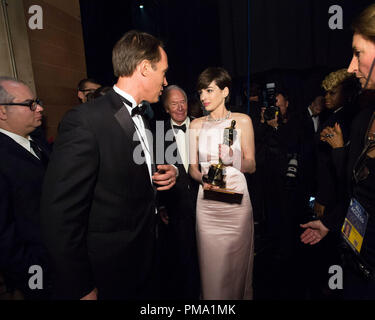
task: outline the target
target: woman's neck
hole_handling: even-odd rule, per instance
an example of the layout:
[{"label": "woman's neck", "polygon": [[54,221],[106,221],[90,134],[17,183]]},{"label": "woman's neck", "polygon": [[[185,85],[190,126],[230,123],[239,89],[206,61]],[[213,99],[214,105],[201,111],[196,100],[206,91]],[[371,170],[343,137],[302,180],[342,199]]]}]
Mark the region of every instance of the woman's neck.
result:
[{"label": "woman's neck", "polygon": [[227,115],[229,111],[226,109],[224,105],[222,105],[214,110],[209,114],[212,119],[216,120],[220,119],[224,119]]}]

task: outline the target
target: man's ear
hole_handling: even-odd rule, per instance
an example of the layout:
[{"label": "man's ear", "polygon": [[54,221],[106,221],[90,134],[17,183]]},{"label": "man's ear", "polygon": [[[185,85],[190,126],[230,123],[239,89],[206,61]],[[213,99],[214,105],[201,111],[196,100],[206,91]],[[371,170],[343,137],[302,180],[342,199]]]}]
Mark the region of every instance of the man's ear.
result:
[{"label": "man's ear", "polygon": [[85,96],[83,92],[82,91],[78,91],[78,94],[77,95],[79,99],[83,102],[85,98]]},{"label": "man's ear", "polygon": [[3,121],[7,120],[7,110],[5,106],[0,106],[0,120],[4,120]]},{"label": "man's ear", "polygon": [[145,77],[148,75],[148,72],[151,67],[151,65],[150,61],[145,59],[146,60],[141,61],[138,66],[138,69],[141,75]]}]

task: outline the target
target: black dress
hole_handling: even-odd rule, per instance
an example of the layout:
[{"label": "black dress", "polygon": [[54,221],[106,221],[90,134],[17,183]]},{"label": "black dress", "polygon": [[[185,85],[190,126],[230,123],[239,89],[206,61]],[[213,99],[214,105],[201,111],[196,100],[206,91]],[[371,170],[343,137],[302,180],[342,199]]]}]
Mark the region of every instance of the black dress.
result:
[{"label": "black dress", "polygon": [[[321,220],[330,230],[338,230],[342,226],[348,207],[351,198],[355,198],[364,208],[367,212],[369,217],[360,256],[362,262],[375,274],[375,173],[375,159],[365,156],[365,165],[368,169],[368,176],[357,183],[353,177],[353,171],[357,166],[358,160],[365,146],[367,138],[367,132],[375,111],[373,106],[362,111],[353,122],[350,137],[350,145],[346,148],[342,148],[334,149],[332,153],[337,168],[344,170],[343,174],[346,178],[346,190],[342,190],[342,199],[336,207],[334,211]],[[375,299],[375,278],[371,279],[367,279],[359,270],[357,260],[354,254],[351,255],[347,253],[344,256],[344,297],[347,299]]]}]

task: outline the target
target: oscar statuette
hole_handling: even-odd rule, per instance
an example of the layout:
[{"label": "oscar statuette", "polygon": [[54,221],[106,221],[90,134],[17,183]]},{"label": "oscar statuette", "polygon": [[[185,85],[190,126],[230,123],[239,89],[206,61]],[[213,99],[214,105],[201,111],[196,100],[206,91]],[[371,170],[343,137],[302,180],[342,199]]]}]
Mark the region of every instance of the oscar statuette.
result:
[{"label": "oscar statuette", "polygon": [[[204,198],[207,199],[225,202],[232,203],[241,203],[242,201],[243,194],[238,193],[233,190],[226,188],[226,179],[225,166],[219,154],[219,164],[212,164],[209,169],[208,174],[203,176],[203,182],[211,185],[216,188],[204,188]],[[233,145],[235,130],[236,121],[232,119],[230,127],[224,129],[224,138],[223,144],[227,145],[230,147]]]}]

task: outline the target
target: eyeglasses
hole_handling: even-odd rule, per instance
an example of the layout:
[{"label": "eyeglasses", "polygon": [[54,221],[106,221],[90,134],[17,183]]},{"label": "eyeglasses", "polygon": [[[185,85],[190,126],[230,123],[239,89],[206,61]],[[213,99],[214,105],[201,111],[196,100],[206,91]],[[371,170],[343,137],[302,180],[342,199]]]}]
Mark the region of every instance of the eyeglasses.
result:
[{"label": "eyeglasses", "polygon": [[25,106],[29,107],[31,111],[35,111],[36,110],[38,105],[42,106],[43,108],[43,102],[37,98],[34,100],[27,100],[23,102],[15,103],[1,103],[0,101],[0,105],[9,106]]},{"label": "eyeglasses", "polygon": [[96,89],[81,89],[83,90],[78,89],[78,91],[91,93],[92,92],[96,91]]}]

